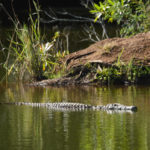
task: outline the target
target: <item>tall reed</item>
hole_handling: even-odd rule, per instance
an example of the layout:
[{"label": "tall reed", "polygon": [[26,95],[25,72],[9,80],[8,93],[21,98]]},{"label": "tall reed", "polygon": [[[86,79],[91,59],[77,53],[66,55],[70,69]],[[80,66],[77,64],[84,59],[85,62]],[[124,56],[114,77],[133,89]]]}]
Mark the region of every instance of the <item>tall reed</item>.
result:
[{"label": "tall reed", "polygon": [[55,49],[55,44],[57,40],[56,40],[59,36],[59,32],[56,32],[51,41],[46,43],[44,38],[45,36],[41,34],[40,27],[40,7],[34,0],[33,2],[35,8],[35,12],[34,13],[30,12],[29,15],[29,25],[25,24],[22,25],[18,20],[14,21],[14,31],[10,38],[10,43],[8,49],[8,56],[4,66],[7,71],[7,76],[12,75],[17,75],[18,79],[21,80],[25,79],[27,77],[33,78],[37,80],[41,80],[49,77],[53,77],[56,72],[56,68],[60,65],[59,61],[61,57],[62,57],[66,54],[65,51],[60,51]]}]

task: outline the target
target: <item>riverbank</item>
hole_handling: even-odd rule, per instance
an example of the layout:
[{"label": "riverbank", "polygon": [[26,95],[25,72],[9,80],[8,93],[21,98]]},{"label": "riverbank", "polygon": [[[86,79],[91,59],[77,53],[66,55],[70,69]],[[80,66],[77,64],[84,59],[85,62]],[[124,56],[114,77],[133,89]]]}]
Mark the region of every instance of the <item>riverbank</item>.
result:
[{"label": "riverbank", "polygon": [[150,32],[145,33],[141,33],[129,38],[113,38],[100,41],[92,45],[85,49],[70,54],[65,57],[62,61],[66,67],[65,71],[66,75],[60,78],[44,80],[39,82],[32,83],[32,85],[36,85],[36,86],[40,85],[44,86],[53,85],[60,85],[83,84],[137,84],[150,83]]}]

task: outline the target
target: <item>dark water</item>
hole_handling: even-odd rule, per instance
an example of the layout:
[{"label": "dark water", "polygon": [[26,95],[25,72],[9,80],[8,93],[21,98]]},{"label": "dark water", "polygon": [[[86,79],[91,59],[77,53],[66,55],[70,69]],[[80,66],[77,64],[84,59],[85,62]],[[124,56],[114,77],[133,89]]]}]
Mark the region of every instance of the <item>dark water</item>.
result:
[{"label": "dark water", "polygon": [[150,148],[150,86],[145,86],[101,87],[94,87],[92,86],[88,87],[84,86],[78,87],[57,87],[37,88],[25,86],[18,84],[10,84],[8,85],[0,84],[0,102],[13,102],[17,101],[34,102],[61,102],[59,101],[68,102],[80,102],[88,104],[97,105],[117,102],[128,105],[136,105],[139,110],[135,113],[115,113],[100,111],[64,112],[56,111],[52,111],[46,108],[33,108],[29,106],[0,105],[0,150],[149,150]]}]

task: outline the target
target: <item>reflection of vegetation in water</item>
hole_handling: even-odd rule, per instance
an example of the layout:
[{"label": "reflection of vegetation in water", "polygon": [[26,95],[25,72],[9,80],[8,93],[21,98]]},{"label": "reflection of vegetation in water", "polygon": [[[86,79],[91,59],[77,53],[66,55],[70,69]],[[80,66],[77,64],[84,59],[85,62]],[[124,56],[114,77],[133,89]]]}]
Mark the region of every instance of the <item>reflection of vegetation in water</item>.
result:
[{"label": "reflection of vegetation in water", "polygon": [[[148,141],[147,137],[147,133],[145,134],[143,133],[147,132],[148,128],[141,129],[142,134],[138,134],[138,130],[139,130],[135,124],[135,117],[131,115],[125,114],[117,114],[107,115],[104,113],[98,113],[96,114],[94,113],[92,118],[92,114],[89,118],[87,117],[85,121],[83,118],[83,126],[80,135],[81,133],[80,144],[80,149],[97,149],[118,150],[121,148],[122,150],[131,149],[138,149],[140,145],[142,149],[148,150],[145,144],[146,143],[140,142],[139,146],[135,144],[135,143],[137,139],[138,135],[142,138],[142,140]],[[148,123],[149,122],[145,123],[144,121],[143,125]]]},{"label": "reflection of vegetation in water", "polygon": [[[117,86],[89,87],[67,87],[50,87],[46,88],[38,87],[32,87],[24,86],[21,84],[15,84],[17,85],[13,85],[6,87],[4,85],[0,87],[0,101],[3,102],[15,102],[19,101],[28,102],[78,102],[87,104],[98,105],[105,105],[109,103],[121,103],[127,105],[137,105],[136,102],[140,101],[139,97],[138,96],[139,93],[143,93],[143,99],[147,99],[150,98],[149,96],[150,90],[149,88],[143,89],[138,88],[134,86],[127,86],[123,87]],[[145,104],[146,100],[142,102]]]},{"label": "reflection of vegetation in water", "polygon": [[[0,113],[0,139],[1,143],[6,143],[0,145],[0,149],[6,149],[6,147],[11,150],[13,146],[19,146],[19,148],[27,147],[33,149],[49,149],[50,146],[52,150],[53,149],[60,149],[64,150],[69,149],[75,150],[92,149],[102,149],[119,150],[120,148],[124,150],[129,149],[137,149],[148,150],[149,144],[149,138],[148,136],[150,132],[149,123],[149,109],[150,87],[137,87],[133,86],[121,87],[94,87],[80,88],[76,92],[74,87],[72,91],[70,95],[71,89],[68,93],[66,88],[37,88],[21,87],[19,86],[15,88],[9,88],[10,97],[13,101],[17,100],[22,101],[33,101],[37,100],[43,102],[47,100],[51,100],[51,96],[55,95],[54,99],[58,98],[61,99],[66,98],[70,101],[76,95],[78,95],[78,103],[85,99],[93,104],[95,98],[97,103],[97,101],[101,101],[105,104],[113,102],[118,102],[130,105],[134,104],[138,106],[138,112],[134,114],[124,113],[120,113],[108,114],[102,111],[68,112],[58,112],[48,110],[44,108],[34,108],[26,106],[1,106]],[[4,96],[1,95],[0,99],[6,99],[6,94],[9,98],[8,92],[3,90]],[[38,93],[42,93],[39,98]],[[86,96],[88,92],[89,96]],[[79,92],[82,90],[81,94]]]},{"label": "reflection of vegetation in water", "polygon": [[95,88],[85,87],[50,87],[46,88],[40,87],[31,87],[25,86],[21,84],[17,84],[13,85],[6,87],[4,85],[0,87],[2,93],[0,96],[1,101],[8,101],[13,102],[17,101],[34,102],[63,102],[61,101],[68,102],[66,101],[75,102],[88,103],[88,104],[92,103],[93,105],[100,104],[101,102],[100,98],[94,98],[97,92]]},{"label": "reflection of vegetation in water", "polygon": [[25,108],[9,107],[5,107],[3,111],[2,113],[1,111],[1,117],[3,117],[3,115],[7,115],[8,116],[3,118],[5,123],[5,126],[0,126],[0,131],[5,131],[5,134],[3,134],[3,139],[1,136],[0,139],[6,144],[1,144],[0,148],[3,149],[24,149],[24,147],[28,147],[30,149],[34,148],[39,150],[42,149],[42,130],[41,126],[42,124],[40,116],[37,116],[34,114],[38,113],[39,110],[34,110],[31,108]]},{"label": "reflection of vegetation in water", "polygon": [[[24,107],[17,108],[12,106],[12,108],[6,108],[9,118],[14,118],[9,120],[9,126],[0,126],[0,130],[4,131],[8,130],[9,137],[4,135],[2,140],[0,135],[1,142],[7,138],[8,145],[7,143],[4,147],[11,145],[15,146],[19,145],[20,148],[27,147],[31,147],[34,149],[47,149],[51,146],[51,149],[63,149],[61,150],[70,149],[74,150],[78,149],[80,150],[87,149],[102,149],[119,150],[121,146],[121,150],[131,149],[135,149],[142,148],[143,150],[147,150],[148,139],[147,134],[149,131],[147,127],[148,122],[140,115],[142,118],[136,119],[136,115],[128,114],[107,114],[104,112],[81,112],[77,113],[71,112],[52,112],[48,110],[36,108],[30,108]],[[140,124],[141,127],[139,127],[139,122],[142,120]],[[6,120],[4,119],[5,124],[7,124]],[[6,112],[1,113],[1,116]]]},{"label": "reflection of vegetation in water", "polygon": [[[125,150],[128,149],[136,148],[140,147],[144,150],[146,150],[147,136],[148,128],[146,127],[148,122],[143,120],[142,125],[141,123],[142,128],[137,128],[135,124],[135,119],[134,115],[126,114],[115,114],[109,115],[103,112],[95,112],[75,113],[71,113],[65,112],[67,113],[57,112],[48,112],[43,110],[37,109],[28,109],[24,107],[21,109],[17,109],[18,112],[16,116],[16,112],[12,113],[13,109],[9,110],[8,114],[14,121],[9,120],[10,122],[10,127],[7,126],[7,131],[9,128],[9,137],[7,137],[8,141],[10,145],[14,143],[19,143],[20,147],[26,146],[40,149],[44,148],[45,149],[49,147],[56,149],[65,149],[66,147],[69,149],[107,149],[116,150],[121,148]],[[134,145],[135,140],[139,140],[138,144]],[[29,139],[29,143],[24,141],[25,139]],[[30,140],[33,140],[31,145]],[[4,127],[0,129],[4,130]],[[17,140],[21,140],[22,138],[22,142]],[[16,123],[18,124],[16,127]],[[15,121],[18,120],[19,122]],[[8,138],[13,137],[15,138]]]},{"label": "reflection of vegetation in water", "polygon": [[[113,86],[107,87],[108,86],[98,87],[84,87],[86,86],[78,87],[50,87],[46,88],[40,87],[32,87],[24,86],[21,84],[10,85],[6,88],[4,85],[0,87],[1,94],[0,95],[0,100],[4,102],[4,101],[11,102],[21,101],[28,102],[78,102],[87,104],[98,105],[105,105],[109,103],[114,103],[116,102],[128,105],[135,105],[134,100],[139,98],[137,96],[138,92],[134,86],[124,87],[125,88]],[[147,95],[148,92],[149,94],[149,90],[148,88],[146,93],[146,90],[144,95]],[[147,97],[143,96],[143,99]]]}]

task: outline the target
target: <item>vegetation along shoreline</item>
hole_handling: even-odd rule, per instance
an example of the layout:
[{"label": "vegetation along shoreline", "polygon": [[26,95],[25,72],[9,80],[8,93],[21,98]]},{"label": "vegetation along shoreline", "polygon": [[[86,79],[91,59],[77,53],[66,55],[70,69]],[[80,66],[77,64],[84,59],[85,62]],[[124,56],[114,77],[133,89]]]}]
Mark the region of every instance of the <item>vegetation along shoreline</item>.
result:
[{"label": "vegetation along shoreline", "polygon": [[45,80],[38,82],[31,83],[31,85],[39,86],[42,85],[44,86],[49,85],[65,85],[88,84],[139,84],[150,83],[150,32],[145,33],[141,33],[129,38],[118,38],[106,39],[93,44],[87,48],[83,50],[66,55],[66,57],[62,59],[62,63],[66,65],[65,72],[66,74],[60,78],[51,79]]},{"label": "vegetation along shoreline", "polygon": [[[82,19],[101,25],[102,29],[102,36],[101,40],[93,25],[86,29],[90,40],[94,40],[94,44],[82,50],[69,54],[69,32],[67,28],[62,32],[57,28],[49,42],[45,34],[42,33],[41,28],[41,24],[44,16],[38,3],[33,0],[34,12],[30,7],[28,17],[28,24],[19,22],[14,11],[14,18],[6,10],[2,4],[1,6],[7,14],[14,25],[14,29],[9,38],[9,42],[8,46],[2,45],[7,55],[5,61],[2,66],[6,73],[3,79],[7,81],[9,76],[13,76],[20,81],[30,81],[31,85],[54,85],[99,84],[101,85],[106,84],[139,84],[150,83],[150,23],[149,8],[150,2],[141,1],[115,0],[117,1],[106,0],[105,1],[97,3],[90,1],[86,3],[81,3],[85,8],[89,9],[89,13],[93,14],[93,18],[89,18],[73,15],[74,19],[70,20],[78,21],[82,22]],[[119,38],[109,38],[107,30],[105,26],[105,21],[110,23],[115,22],[120,27],[119,32]],[[50,18],[49,22],[58,21],[57,19],[64,21],[64,19],[52,17],[52,14],[44,11],[46,16]],[[66,12],[61,14],[73,16]],[[69,22],[68,18],[65,20]],[[92,32],[89,31],[93,28]]]}]

